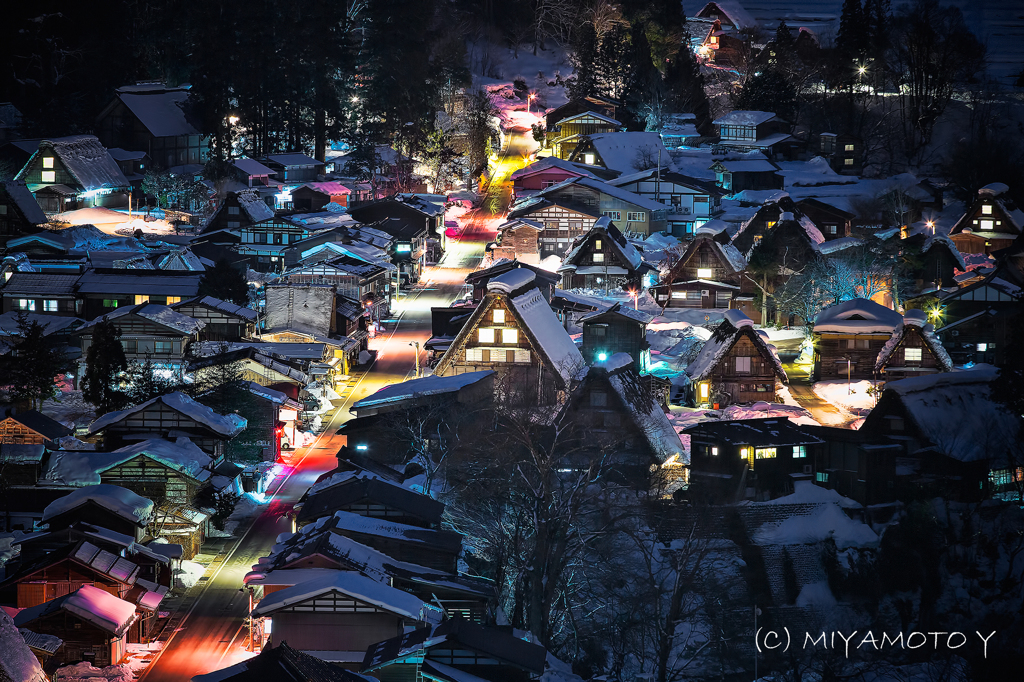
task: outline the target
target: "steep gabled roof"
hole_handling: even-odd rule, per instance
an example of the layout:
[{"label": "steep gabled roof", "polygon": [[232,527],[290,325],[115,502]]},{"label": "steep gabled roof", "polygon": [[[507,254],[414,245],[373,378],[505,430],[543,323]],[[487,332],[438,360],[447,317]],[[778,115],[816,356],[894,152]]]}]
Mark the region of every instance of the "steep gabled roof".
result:
[{"label": "steep gabled roof", "polygon": [[200,296],[171,305],[172,310],[192,306],[200,306],[217,310],[222,313],[252,322],[257,319],[258,313],[250,308],[242,306],[210,296]]},{"label": "steep gabled roof", "polygon": [[2,182],[4,191],[29,223],[36,225],[42,225],[48,222],[47,217],[25,184],[14,180]]},{"label": "steep gabled roof", "polygon": [[[672,169],[672,159],[662,140],[660,134],[655,132],[614,132],[582,136],[591,143],[607,169],[630,175],[637,171],[636,164],[640,155],[647,153],[656,164],[660,150],[662,166]],[[586,143],[580,145],[574,150],[572,160],[577,161]]]},{"label": "steep gabled roof", "polygon": [[643,264],[642,256],[606,215],[598,219],[590,230],[576,239],[572,247],[562,260],[562,270],[567,265],[572,265],[581,254],[584,248],[592,239],[603,235],[607,237],[606,241],[619,256],[620,261],[628,265],[629,269],[635,271]]},{"label": "steep gabled roof", "polygon": [[727,125],[756,126],[771,120],[777,118],[776,114],[770,112],[746,110],[734,110],[713,121],[713,125]]},{"label": "steep gabled roof", "polygon": [[340,668],[304,652],[291,647],[283,640],[278,646],[265,646],[257,656],[228,667],[192,677],[190,682],[370,682],[371,678]]},{"label": "steep gabled roof", "polygon": [[23,609],[14,619],[16,625],[21,627],[62,610],[68,612],[108,633],[114,638],[120,638],[136,619],[135,605],[120,599],[101,589],[90,585],[83,585],[77,591],[31,608]]},{"label": "steep gabled roof", "polygon": [[756,27],[757,23],[753,16],[748,13],[737,0],[715,0],[708,3],[698,11],[695,17],[699,17],[706,12],[710,14],[717,9],[728,18],[730,22],[739,29]]},{"label": "steep gabled roof", "polygon": [[919,333],[927,348],[935,358],[941,371],[952,371],[953,364],[948,354],[935,334],[934,326],[927,322],[927,315],[921,310],[909,310],[904,316],[900,324],[895,327],[891,337],[880,351],[875,364],[875,371],[880,371],[888,366],[896,349],[900,347],[910,329],[914,329]]},{"label": "steep gabled roof", "polygon": [[[66,169],[85,190],[126,188],[130,185],[117,164],[110,156],[97,137],[90,135],[76,135],[67,137],[41,141],[33,157],[43,153],[45,149],[52,149],[54,154],[60,159]],[[19,176],[25,173],[24,168]]]},{"label": "steep gabled roof", "polygon": [[78,329],[79,333],[89,333],[92,327],[104,320],[111,321],[130,315],[134,315],[145,320],[187,335],[195,334],[205,327],[205,322],[177,312],[171,308],[162,304],[142,303],[131,306],[119,307],[85,324]]},{"label": "steep gabled roof", "polygon": [[41,435],[48,440],[52,441],[70,434],[72,430],[55,420],[34,410],[28,410],[22,412],[11,414],[6,417],[18,422],[27,428]]},{"label": "steep gabled roof", "polygon": [[116,95],[154,137],[170,137],[198,135],[199,131],[187,121],[183,107],[189,96],[188,90],[183,88],[170,88],[154,86],[148,90],[133,86],[116,90]]},{"label": "steep gabled roof", "polygon": [[783,383],[788,383],[788,379],[774,346],[769,343],[766,336],[762,336],[763,332],[755,331],[752,320],[739,310],[727,310],[723,320],[716,329],[711,338],[707,341],[695,360],[686,369],[687,374],[694,382],[707,378],[714,370],[741,336],[747,336],[765,359],[771,364],[774,372]]},{"label": "steep gabled roof", "polygon": [[343,472],[313,486],[302,504],[296,520],[302,523],[330,515],[344,507],[356,502],[369,499],[377,504],[399,510],[433,525],[439,525],[445,504],[403,486],[364,472]]},{"label": "steep gabled roof", "polygon": [[232,438],[246,428],[246,420],[236,414],[219,415],[210,408],[198,403],[183,393],[175,391],[152,399],[134,407],[109,413],[98,418],[90,426],[89,434],[95,434],[135,413],[141,412],[158,403],[162,403],[171,409],[201,424],[224,438]]},{"label": "steep gabled roof", "polygon": [[868,299],[856,298],[826,307],[818,313],[814,321],[814,332],[823,333],[859,334],[890,333],[903,322],[903,317],[897,312]]}]

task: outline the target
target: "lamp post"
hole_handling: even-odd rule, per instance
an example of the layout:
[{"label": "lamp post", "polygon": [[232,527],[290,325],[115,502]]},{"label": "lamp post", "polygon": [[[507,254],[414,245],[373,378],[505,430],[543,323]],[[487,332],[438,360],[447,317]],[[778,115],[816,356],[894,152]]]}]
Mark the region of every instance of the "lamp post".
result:
[{"label": "lamp post", "polygon": [[420,378],[420,341],[409,342],[408,346],[415,347],[415,364],[416,378]]},{"label": "lamp post", "polygon": [[531,105],[532,101],[537,97],[534,93],[529,93],[528,96],[528,113],[531,113]]}]

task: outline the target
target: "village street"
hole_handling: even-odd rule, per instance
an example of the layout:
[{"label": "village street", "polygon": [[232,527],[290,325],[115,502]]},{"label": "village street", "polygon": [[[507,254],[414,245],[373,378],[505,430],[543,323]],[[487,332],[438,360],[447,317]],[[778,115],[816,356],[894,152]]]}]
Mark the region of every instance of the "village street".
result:
[{"label": "village street", "polygon": [[[179,614],[165,647],[141,676],[146,682],[179,682],[250,657],[245,619],[249,605],[248,592],[241,590],[243,577],[259,557],[268,555],[279,534],[291,531],[287,513],[320,475],[337,465],[336,454],[344,442],[344,437],[336,434],[338,427],[352,417],[349,409],[353,403],[387,385],[416,377],[415,343],[419,343],[423,371],[427,360],[421,346],[430,337],[431,307],[449,305],[466,291],[465,276],[479,267],[487,242],[495,237],[492,225],[496,218],[486,208],[466,215],[465,228],[457,241],[453,239],[439,265],[425,268],[419,283],[402,292],[392,320],[387,321],[384,332],[370,342],[370,348],[377,351],[377,359],[369,369],[352,377],[352,388],[343,392],[343,401],[335,401],[335,409],[318,439],[306,448],[297,449],[287,457],[287,467],[269,489],[269,503],[248,527],[243,523],[236,532],[242,537],[226,542],[184,604],[185,614]],[[505,175],[504,182],[491,185],[505,209],[512,186]]]}]

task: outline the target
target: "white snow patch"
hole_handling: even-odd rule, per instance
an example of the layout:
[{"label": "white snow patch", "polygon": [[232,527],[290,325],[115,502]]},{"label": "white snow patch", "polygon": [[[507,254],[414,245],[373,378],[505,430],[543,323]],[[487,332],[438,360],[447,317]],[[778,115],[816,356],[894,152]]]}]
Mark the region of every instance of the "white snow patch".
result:
[{"label": "white snow patch", "polygon": [[175,585],[187,589],[195,586],[206,571],[206,567],[198,563],[188,560],[182,560],[174,571],[173,577]]},{"label": "white snow patch", "polygon": [[847,516],[837,504],[825,504],[812,515],[792,516],[778,523],[765,524],[753,533],[753,540],[757,545],[813,544],[832,537],[839,549],[863,546],[877,546],[878,536],[870,527]]},{"label": "white snow patch", "polygon": [[823,581],[810,583],[803,586],[796,600],[796,606],[801,607],[815,607],[824,608],[836,606],[837,602],[831,591],[827,582]]},{"label": "white snow patch", "polygon": [[875,398],[868,391],[873,388],[873,383],[869,380],[862,380],[849,383],[843,380],[827,380],[818,382],[813,385],[814,394],[852,416],[864,416],[875,406]]}]

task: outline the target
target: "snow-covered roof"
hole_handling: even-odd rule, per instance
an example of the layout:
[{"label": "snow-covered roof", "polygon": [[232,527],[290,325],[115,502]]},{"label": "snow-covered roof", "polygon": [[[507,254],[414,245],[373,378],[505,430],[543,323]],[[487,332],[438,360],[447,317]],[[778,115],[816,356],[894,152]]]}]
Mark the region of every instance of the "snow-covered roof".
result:
[{"label": "snow-covered roof", "polygon": [[[605,234],[607,238],[605,242],[618,252],[620,258],[634,270],[640,267],[643,262],[643,258],[635,246],[624,237],[607,216],[603,216],[598,219],[590,230],[586,233],[577,237],[569,251],[562,259],[563,264],[571,264],[590,241],[590,236],[594,233]],[[610,268],[608,274],[613,274]]]},{"label": "snow-covered roof", "polygon": [[624,173],[632,173],[638,170],[635,164],[642,150],[650,150],[649,157],[657,163],[660,149],[663,166],[672,163],[672,159],[664,145],[660,134],[653,132],[617,132],[596,134],[585,136],[590,140],[606,168]]},{"label": "snow-covered roof", "polygon": [[247,175],[254,176],[272,175],[276,172],[256,160],[246,158],[244,159],[236,159],[232,162],[234,166]]},{"label": "snow-covered roof", "polygon": [[668,209],[667,205],[604,182],[600,180],[589,178],[579,178],[569,181],[577,185],[597,190],[612,197],[651,211],[659,211]]},{"label": "snow-covered roof", "polygon": [[894,351],[899,347],[909,328],[915,328],[920,334],[924,342],[935,358],[941,371],[950,372],[953,367],[952,361],[941,342],[935,335],[935,330],[933,325],[927,322],[927,315],[922,310],[908,310],[898,325],[894,329],[890,338],[880,351],[875,364],[875,372],[880,371],[888,364]]},{"label": "snow-covered roof", "polygon": [[107,484],[100,484],[86,487],[73,491],[49,504],[43,511],[42,521],[46,522],[52,518],[74,509],[88,502],[93,502],[136,524],[143,525],[150,519],[155,503],[125,488]]},{"label": "snow-covered roof", "polygon": [[488,281],[487,286],[488,291],[500,292],[507,295],[528,285],[535,281],[536,275],[532,269],[526,268],[514,268],[493,278]]},{"label": "snow-covered roof", "polygon": [[352,405],[352,410],[358,410],[393,402],[416,398],[455,392],[493,375],[492,369],[483,371],[471,372],[446,377],[436,376],[423,377],[385,386],[374,393],[358,401]]},{"label": "snow-covered roof", "polygon": [[47,223],[47,217],[27,187],[24,183],[11,180],[3,183],[5,191],[24,216],[27,221],[36,225],[41,225]]},{"label": "snow-covered roof", "polygon": [[814,321],[814,331],[820,333],[864,334],[890,333],[903,322],[903,317],[897,312],[868,299],[856,298],[827,307],[819,312]]},{"label": "snow-covered roof", "polygon": [[104,590],[91,585],[83,585],[77,591],[39,605],[22,610],[14,619],[16,625],[21,626],[30,624],[39,618],[63,610],[102,629],[117,638],[121,637],[136,619],[136,608],[134,604],[120,599]]},{"label": "snow-covered roof", "polygon": [[525,331],[537,350],[543,354],[562,378],[565,385],[568,385],[578,369],[585,364],[582,356],[572,338],[564,328],[538,289],[532,289],[509,301],[524,324]]},{"label": "snow-covered roof", "polygon": [[351,194],[351,189],[336,181],[325,181],[323,182],[309,182],[302,185],[316,191],[331,196],[338,196]]},{"label": "snow-covered roof", "polygon": [[98,465],[97,472],[101,473],[113,467],[130,460],[140,455],[144,455],[194,479],[205,481],[210,477],[211,457],[197,446],[189,438],[182,437],[173,442],[161,439],[149,439],[120,448],[109,453],[82,452]]},{"label": "snow-covered roof", "polygon": [[165,305],[149,303],[142,303],[132,306],[120,307],[83,325],[79,330],[84,332],[104,320],[114,320],[131,314],[189,335],[196,333],[205,327],[205,322],[182,314]]},{"label": "snow-covered roof", "polygon": [[199,131],[189,123],[184,113],[183,107],[189,96],[188,90],[180,88],[162,88],[139,92],[122,88],[117,91],[117,96],[131,111],[154,137],[172,137],[192,135],[198,135]]},{"label": "snow-covered roof", "polygon": [[1005,466],[1005,459],[1020,442],[1019,421],[1004,405],[994,400],[991,394],[991,386],[998,376],[999,368],[979,363],[969,370],[935,373],[886,383],[884,392],[898,395],[908,415],[928,439],[944,454],[963,462],[994,460]]},{"label": "snow-covered roof", "polygon": [[272,154],[267,156],[267,159],[283,166],[313,166],[323,163],[303,153],[283,153],[281,154]]},{"label": "snow-covered roof", "polygon": [[718,125],[755,126],[766,122],[776,118],[776,114],[771,112],[747,110],[735,110],[713,121],[713,124]]},{"label": "snow-covered roof", "polygon": [[194,298],[174,304],[172,308],[177,309],[196,305],[203,306],[218,310],[227,314],[239,316],[250,321],[255,321],[258,315],[256,311],[244,306],[242,306],[210,296],[203,296]]},{"label": "snow-covered roof", "polygon": [[[0,658],[0,679],[16,682],[45,682],[49,679],[42,669],[40,662],[29,647],[32,640],[31,636],[36,634],[26,630],[20,631],[11,616],[4,609],[0,609],[0,650],[3,654]],[[39,637],[53,638],[58,643],[62,643],[60,639],[49,635],[39,635]]]},{"label": "snow-covered roof", "polygon": [[232,438],[246,428],[247,423],[245,419],[236,414],[221,415],[216,413],[210,408],[198,403],[183,393],[175,391],[152,399],[134,407],[109,413],[98,418],[91,424],[89,433],[94,434],[123,419],[130,415],[140,412],[159,402],[205,426],[213,431],[226,438]]},{"label": "snow-covered roof", "polygon": [[517,170],[511,174],[510,179],[516,180],[550,168],[557,168],[574,174],[579,176],[597,178],[585,167],[559,158],[554,156],[544,157],[525,167]]},{"label": "snow-covered roof", "polygon": [[445,615],[440,608],[425,603],[415,596],[367,577],[356,572],[338,570],[272,593],[263,598],[252,612],[253,617],[268,616],[281,609],[330,593],[339,593],[413,620],[428,623],[439,623]]},{"label": "snow-covered roof", "polygon": [[559,126],[567,121],[571,121],[577,118],[590,117],[594,117],[611,125],[622,126],[621,122],[608,116],[592,111],[585,111],[562,119],[556,122],[555,126]]},{"label": "snow-covered roof", "polygon": [[747,28],[755,28],[758,24],[752,15],[747,12],[737,0],[714,0],[705,5],[695,16],[699,16],[706,12],[713,12],[715,7],[723,13],[733,25],[740,29]]},{"label": "snow-covered roof", "polygon": [[742,334],[746,334],[760,351],[762,356],[770,362],[776,375],[784,382],[788,380],[775,347],[766,341],[764,337],[753,329],[753,321],[740,310],[730,309],[724,313],[724,318],[708,341],[704,345],[697,357],[686,369],[686,373],[693,381],[704,379],[710,375],[733,346]]},{"label": "snow-covered roof", "polygon": [[260,196],[258,190],[254,189],[246,189],[237,192],[237,198],[240,208],[244,210],[248,217],[254,224],[274,217],[274,212],[264,200]]},{"label": "snow-covered roof", "polygon": [[112,159],[95,135],[76,135],[67,137],[41,141],[37,154],[44,153],[44,148],[51,147],[68,171],[85,190],[125,188],[130,184],[123,174],[116,162]]}]

